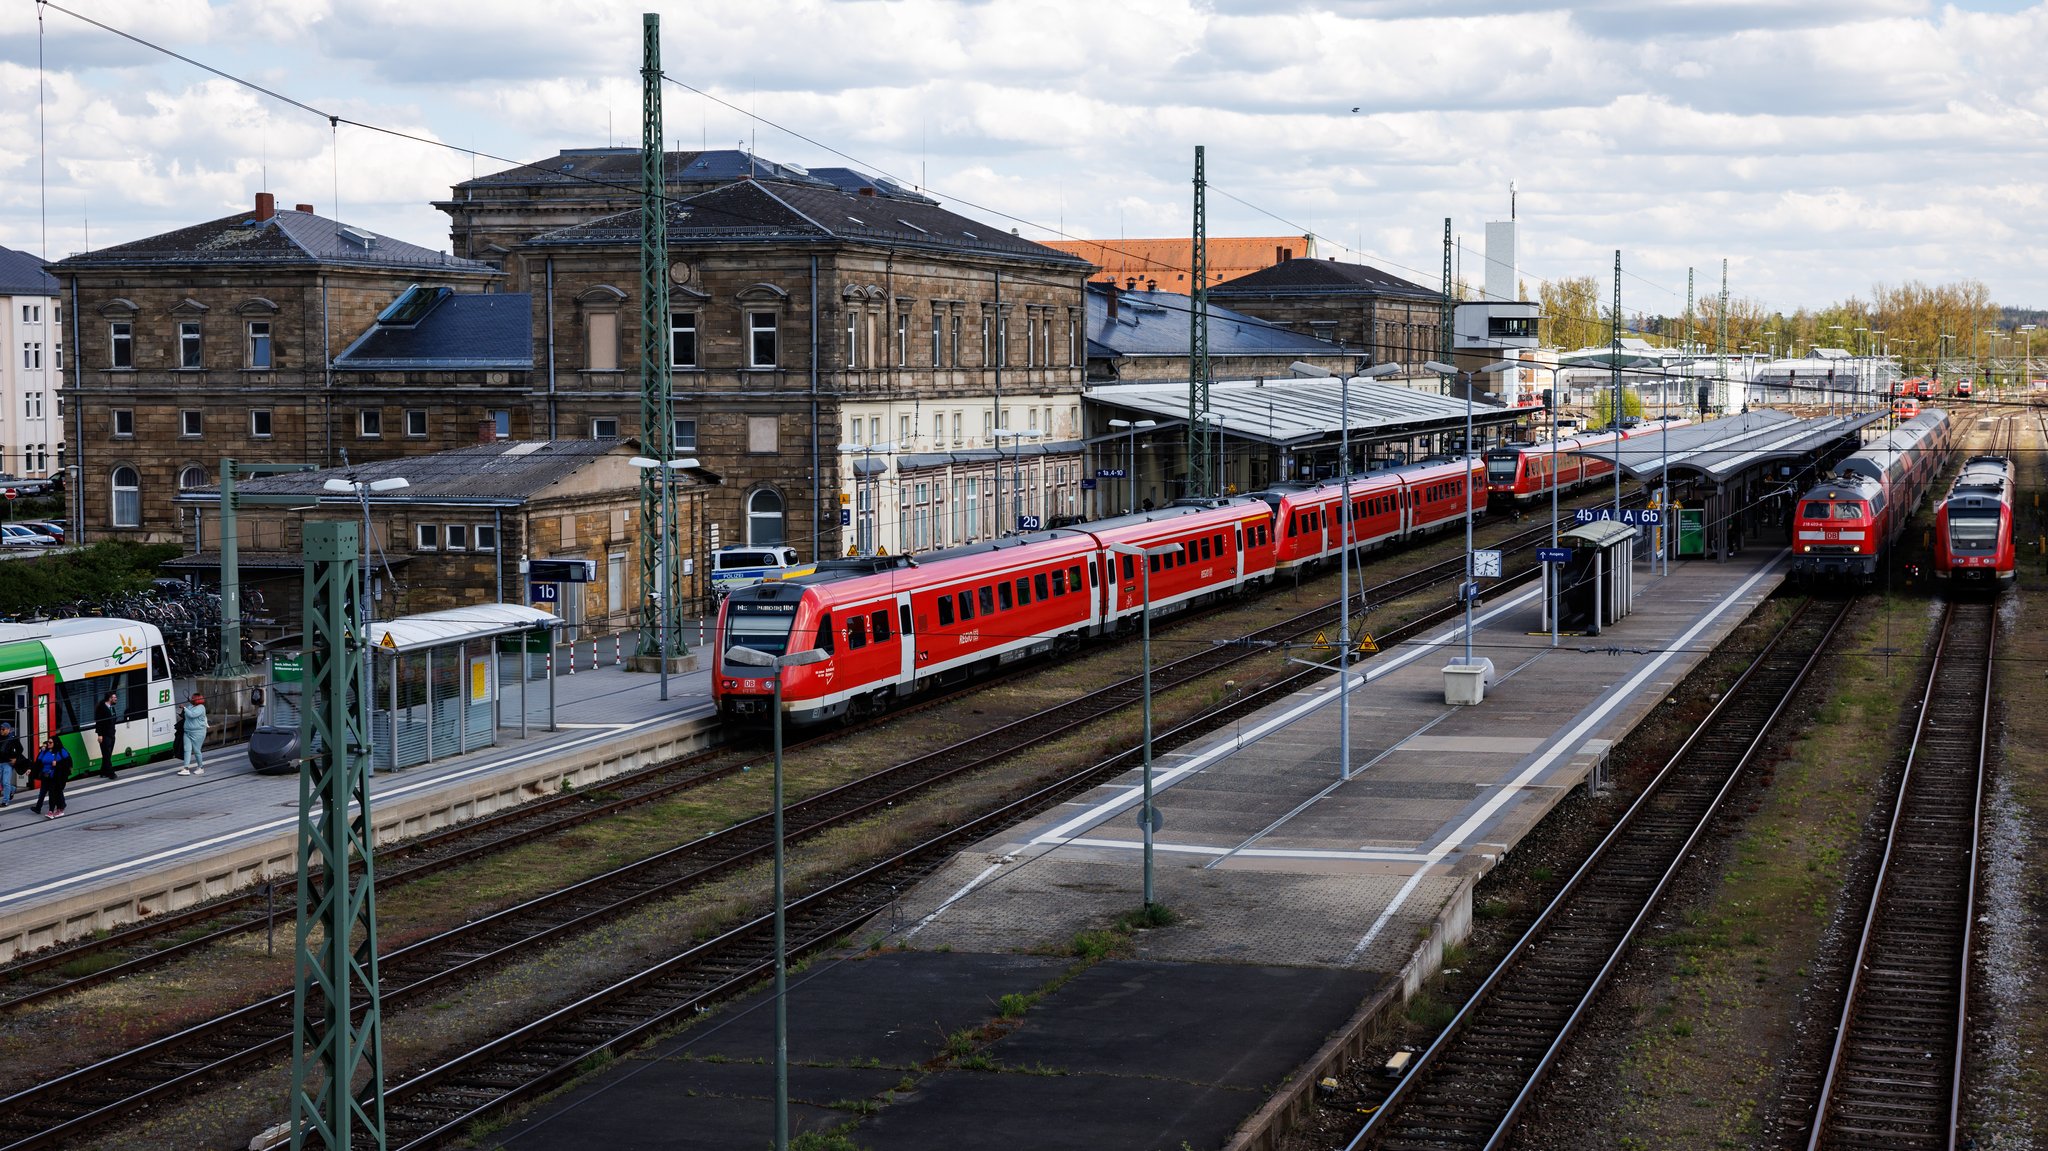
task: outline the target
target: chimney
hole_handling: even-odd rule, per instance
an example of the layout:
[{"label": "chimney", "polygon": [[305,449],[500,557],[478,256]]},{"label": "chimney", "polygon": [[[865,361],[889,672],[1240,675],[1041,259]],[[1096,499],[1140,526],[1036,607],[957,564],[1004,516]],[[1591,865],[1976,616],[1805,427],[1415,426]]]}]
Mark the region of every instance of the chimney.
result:
[{"label": "chimney", "polygon": [[493,444],[498,441],[495,420],[487,416],[478,420],[476,442],[480,444]]},{"label": "chimney", "polygon": [[1107,311],[1108,319],[1113,322],[1117,320],[1118,314],[1120,292],[1114,281],[1110,281],[1108,285],[1107,300]]},{"label": "chimney", "polygon": [[296,205],[294,210],[303,213],[311,215],[315,213],[314,205],[306,203],[301,203]]},{"label": "chimney", "polygon": [[268,192],[258,192],[255,197],[255,219],[260,222],[272,219],[275,213],[275,198],[273,194]]},{"label": "chimney", "polygon": [[859,190],[859,195],[867,197],[874,197],[878,194],[875,188],[871,186],[862,186]]}]

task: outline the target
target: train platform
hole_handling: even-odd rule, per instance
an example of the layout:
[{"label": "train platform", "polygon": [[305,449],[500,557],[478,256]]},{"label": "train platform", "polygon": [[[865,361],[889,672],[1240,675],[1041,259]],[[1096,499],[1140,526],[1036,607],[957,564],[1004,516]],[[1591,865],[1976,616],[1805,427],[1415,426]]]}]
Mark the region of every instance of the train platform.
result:
[{"label": "train platform", "polygon": [[[1353,776],[1339,780],[1337,687],[1334,678],[1154,761],[1156,897],[1181,918],[1137,937],[1137,954],[1049,979],[1079,932],[1102,928],[1140,904],[1140,779],[1136,771],[957,855],[862,936],[908,950],[815,962],[797,982],[790,1006],[796,1130],[827,1130],[859,1117],[854,1141],[872,1151],[912,1151],[941,1146],[1264,1148],[1325,1067],[1363,1047],[1374,1019],[1435,970],[1445,947],[1468,933],[1475,883],[1573,789],[1597,778],[1610,747],[1628,733],[1784,579],[1787,552],[1761,548],[1724,562],[1683,563],[1656,577],[1637,570],[1634,611],[1595,637],[1567,636],[1555,649],[1540,628],[1540,591],[1507,592],[1475,613],[1474,651],[1497,669],[1483,704],[1446,706],[1442,666],[1463,650],[1462,624],[1437,629],[1355,667],[1350,695]],[[758,1033],[767,1027],[757,998],[589,1080],[493,1136],[494,1145],[683,1148],[761,1145],[769,1137],[771,1085]],[[977,1026],[995,1037],[968,1063],[946,1053],[947,1036]],[[999,1020],[998,998],[1044,985],[1045,995],[1013,1023]]]},{"label": "train platform", "polygon": [[[180,776],[175,758],[121,770],[116,781],[80,776],[66,788],[67,814],[61,819],[40,818],[31,811],[36,792],[19,790],[0,818],[0,959],[192,904],[295,871],[298,777],[259,775],[252,769],[244,742],[206,749],[204,775]],[[608,641],[593,652],[583,644],[581,671],[557,675],[556,728],[551,733],[544,691],[526,699],[528,736],[519,737],[517,695],[506,701],[495,746],[372,777],[373,813],[380,843],[411,836],[556,791],[566,782],[581,785],[705,747],[716,730],[708,670],[671,675],[669,701],[660,701],[658,677],[606,664],[612,653]]]}]

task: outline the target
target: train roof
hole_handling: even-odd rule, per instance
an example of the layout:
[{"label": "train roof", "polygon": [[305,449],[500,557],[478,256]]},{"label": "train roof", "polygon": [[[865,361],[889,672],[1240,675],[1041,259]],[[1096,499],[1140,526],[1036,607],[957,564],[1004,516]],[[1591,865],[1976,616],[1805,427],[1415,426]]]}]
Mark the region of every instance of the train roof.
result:
[{"label": "train roof", "polygon": [[1978,456],[1967,459],[1952,486],[1951,495],[1998,493],[2008,488],[2012,480],[2012,461],[2001,456]]}]

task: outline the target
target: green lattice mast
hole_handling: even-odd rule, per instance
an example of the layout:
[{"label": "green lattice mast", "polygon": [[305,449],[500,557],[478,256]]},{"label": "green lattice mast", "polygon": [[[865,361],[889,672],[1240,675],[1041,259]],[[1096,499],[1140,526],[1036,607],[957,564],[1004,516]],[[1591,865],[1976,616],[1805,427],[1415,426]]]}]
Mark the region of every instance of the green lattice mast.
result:
[{"label": "green lattice mast", "polygon": [[[362,630],[357,576],[358,528],[353,522],[307,522],[303,528],[305,645],[299,743],[301,750],[297,864],[297,910],[291,1111],[292,1147],[347,1151],[363,1145],[385,1148],[384,1085],[367,737],[359,671],[367,634]],[[349,866],[353,858],[363,862],[359,876]],[[360,1090],[351,1086],[366,1075]]]},{"label": "green lattice mast", "polygon": [[1204,146],[1195,147],[1190,323],[1189,410],[1186,445],[1188,472],[1187,495],[1197,497],[1220,494],[1220,477],[1212,474],[1209,454],[1210,378],[1206,243],[1206,188]]},{"label": "green lattice mast", "polygon": [[[672,376],[668,344],[670,264],[666,228],[667,203],[662,128],[659,14],[643,14],[643,117],[641,195],[641,347],[640,351],[642,451],[663,464],[672,458],[673,439]],[[639,557],[641,581],[640,654],[659,656],[664,625],[671,653],[684,653],[676,568],[676,477],[663,467],[643,470],[640,479]]]}]

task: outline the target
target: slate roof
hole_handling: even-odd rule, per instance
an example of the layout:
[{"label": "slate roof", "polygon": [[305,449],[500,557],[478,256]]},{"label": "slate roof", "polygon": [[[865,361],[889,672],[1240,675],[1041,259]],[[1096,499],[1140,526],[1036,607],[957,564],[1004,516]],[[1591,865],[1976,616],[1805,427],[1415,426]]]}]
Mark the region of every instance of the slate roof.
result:
[{"label": "slate roof", "polygon": [[[1172,292],[1121,291],[1115,320],[1109,318],[1110,287],[1092,282],[1086,285],[1085,329],[1091,357],[1188,356],[1189,350],[1191,300],[1188,296]],[[1285,327],[1211,304],[1208,348],[1212,356],[1277,355],[1342,356],[1346,351],[1337,344],[1294,332]]]},{"label": "slate roof", "polygon": [[1368,265],[1336,262],[1330,259],[1296,258],[1225,282],[1209,289],[1211,297],[1256,296],[1310,294],[1407,296],[1441,300],[1441,293]]},{"label": "slate roof", "polygon": [[[1072,268],[1088,267],[1084,260],[1016,236],[1005,229],[966,218],[933,204],[843,192],[830,186],[744,180],[669,204],[669,241],[778,242],[832,239],[898,247],[1001,255]],[[636,209],[534,238],[532,245],[638,245],[640,211]]]},{"label": "slate roof", "polygon": [[57,296],[60,283],[43,269],[43,259],[27,253],[0,246],[0,295],[18,296]]},{"label": "slate roof", "polygon": [[814,167],[807,170],[810,176],[823,181],[843,191],[857,193],[864,187],[873,187],[880,197],[936,206],[938,200],[906,188],[884,177],[872,176],[848,167]]},{"label": "slate roof", "polygon": [[[640,149],[631,147],[564,149],[553,157],[465,181],[454,186],[459,201],[463,189],[589,185],[591,181],[614,185],[637,195],[640,179]],[[664,174],[666,183],[724,184],[749,176],[823,185],[827,182],[799,169],[736,149],[664,152]]]},{"label": "slate roof", "polygon": [[338,370],[438,369],[443,370],[531,370],[534,366],[531,294],[523,293],[458,293],[445,288],[415,288],[410,291],[434,293],[437,299],[412,322],[389,322],[383,317],[339,355],[335,365]]},{"label": "slate roof", "polygon": [[[247,478],[236,483],[238,493],[304,496],[318,502],[356,503],[356,494],[325,491],[325,481],[338,478],[369,482],[395,476],[409,480],[408,488],[370,495],[371,503],[449,503],[518,504],[603,456],[618,451],[624,441],[567,439],[547,441],[500,441],[430,454],[362,463],[352,466]],[[177,498],[217,502],[220,490],[216,486],[186,490]]]},{"label": "slate roof", "polygon": [[448,255],[309,213],[279,209],[269,221],[256,222],[252,209],[203,223],[70,257],[50,266],[60,269],[100,267],[218,265],[315,266],[349,266],[443,274],[501,275],[488,264]]}]

